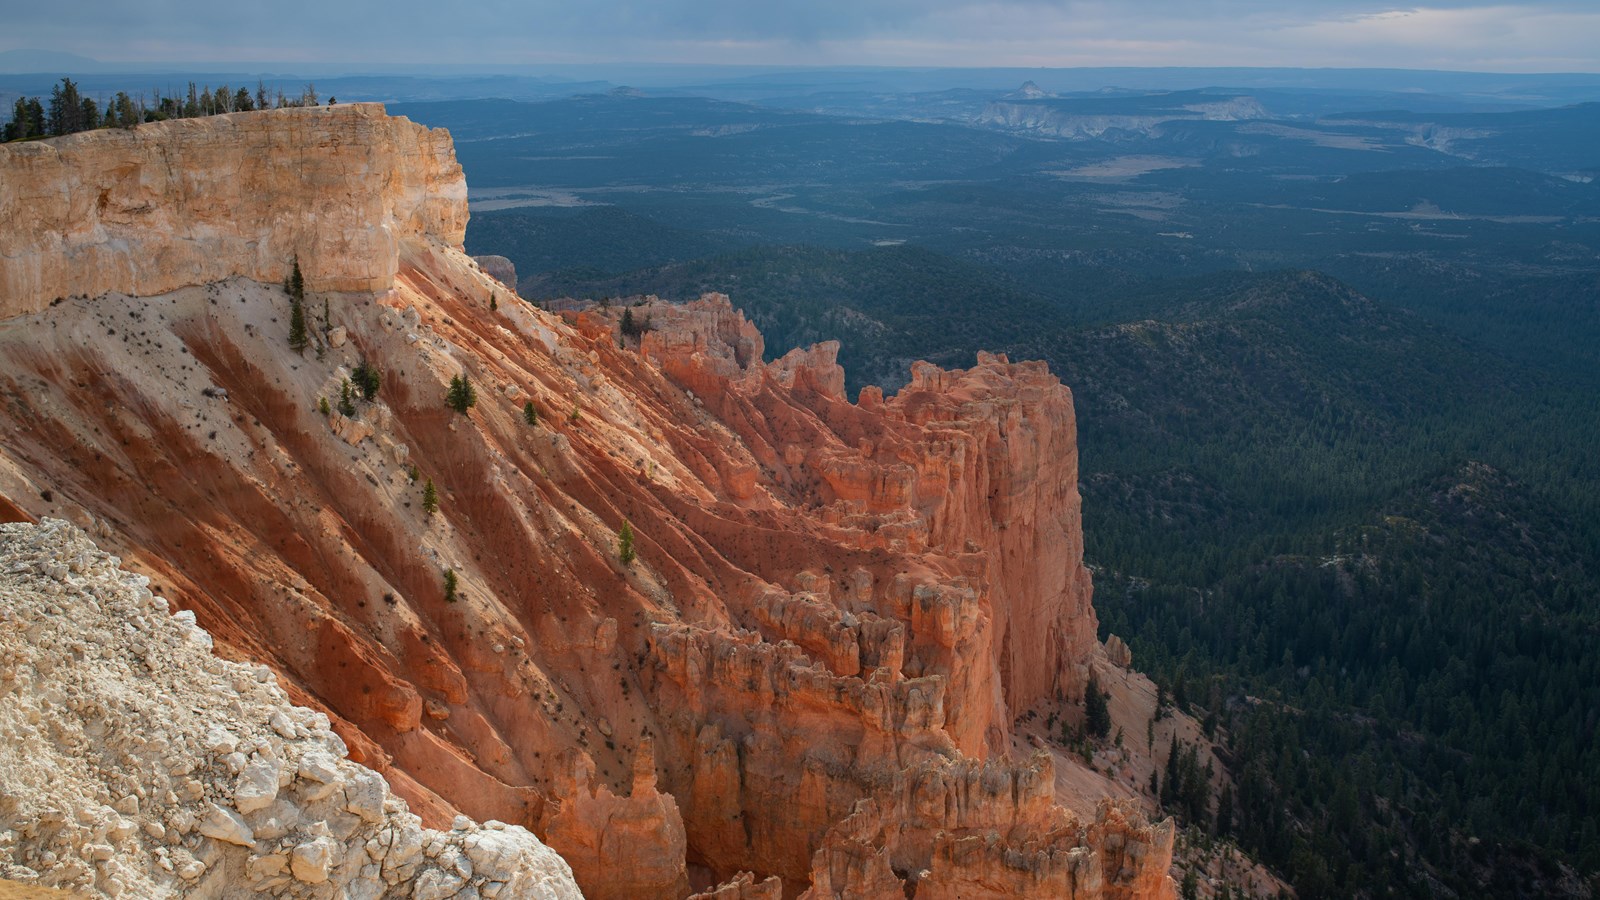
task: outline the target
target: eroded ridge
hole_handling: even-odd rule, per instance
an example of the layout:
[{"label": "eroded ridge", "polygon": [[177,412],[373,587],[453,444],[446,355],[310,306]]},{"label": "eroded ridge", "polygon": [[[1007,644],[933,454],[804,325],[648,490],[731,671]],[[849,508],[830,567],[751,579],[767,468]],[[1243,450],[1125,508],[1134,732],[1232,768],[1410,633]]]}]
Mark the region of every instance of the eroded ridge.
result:
[{"label": "eroded ridge", "polygon": [[[211,632],[222,655],[269,665],[294,701],[324,714],[354,760],[379,771],[427,825],[447,828],[458,813],[525,826],[562,854],[589,897],[768,896],[1003,896],[1025,889],[1084,897],[1168,897],[1173,829],[1142,821],[1154,752],[1120,746],[1090,767],[1041,724],[1079,720],[1090,673],[1115,683],[1112,716],[1141,735],[1154,714],[1154,688],[1101,649],[1083,560],[1072,395],[1044,366],[984,354],[962,372],[919,363],[895,397],[870,388],[851,402],[831,343],[767,360],[761,334],[720,294],[677,305],[658,301],[615,307],[552,315],[523,303],[463,253],[451,224],[455,170],[447,138],[391,123],[349,133],[378,170],[356,169],[343,191],[416,183],[408,149],[421,140],[448,190],[418,227],[396,229],[378,282],[318,280],[308,273],[368,273],[366,244],[280,242],[274,219],[257,222],[256,245],[276,248],[270,272],[227,262],[225,276],[172,290],[120,269],[57,305],[30,296],[0,328],[0,516],[69,518],[123,557]],[[308,276],[306,349],[290,348],[291,299],[277,283],[292,243]],[[160,134],[196,166],[233,123]],[[475,386],[476,405],[453,411],[444,401],[461,378]],[[367,214],[352,206],[329,219],[359,225]],[[1163,746],[1182,717],[1167,717],[1153,746]],[[625,524],[635,559],[620,552]]]}]

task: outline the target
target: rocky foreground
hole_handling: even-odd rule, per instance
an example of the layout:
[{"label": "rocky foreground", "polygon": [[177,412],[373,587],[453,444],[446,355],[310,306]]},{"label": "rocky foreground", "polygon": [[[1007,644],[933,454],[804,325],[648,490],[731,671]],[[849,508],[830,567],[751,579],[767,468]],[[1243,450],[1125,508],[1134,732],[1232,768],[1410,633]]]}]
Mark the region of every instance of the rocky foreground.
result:
[{"label": "rocky foreground", "polygon": [[227,662],[212,655],[212,640],[188,611],[176,611],[149,590],[149,578],[118,569],[119,559],[99,551],[80,531],[57,519],[38,525],[0,524],[0,829],[0,877],[52,886],[96,889],[107,896],[280,897],[580,898],[566,863],[524,828],[491,821],[482,827],[460,816],[450,831],[425,830],[379,774],[345,759],[346,748],[322,714],[292,705],[267,667]]},{"label": "rocky foreground", "polygon": [[[0,518],[73,520],[196,618],[243,669],[213,661],[186,631],[175,643],[231,691],[217,736],[167,707],[197,708],[181,694],[105,704],[66,745],[51,727],[8,743],[20,757],[35,740],[106,774],[89,823],[66,810],[56,830],[24,836],[8,812],[12,864],[35,869],[47,852],[105,893],[149,880],[204,896],[237,882],[306,892],[323,861],[331,881],[365,871],[436,896],[487,896],[503,871],[468,852],[522,831],[469,829],[422,839],[411,871],[394,862],[403,813],[348,798],[381,784],[344,762],[342,794],[304,763],[339,750],[380,772],[426,824],[447,829],[458,813],[524,826],[561,854],[589,898],[779,897],[1170,898],[1174,826],[1150,821],[1149,775],[1174,736],[1209,750],[1185,716],[1155,717],[1154,686],[1098,642],[1080,519],[1072,394],[1041,365],[985,355],[963,372],[918,363],[905,390],[846,398],[833,344],[768,359],[760,334],[723,297],[630,306],[631,331],[619,307],[551,314],[530,307],[462,252],[465,188],[446,135],[355,105],[221,116],[0,151],[0,183],[76,198],[93,186],[97,227],[62,235],[76,208],[24,212],[25,196],[0,190],[6,256],[25,266],[7,274],[0,311]],[[102,656],[98,638],[62,636],[23,647],[32,669],[88,659],[139,669],[158,643],[133,623],[166,622],[129,586],[129,624],[87,617],[140,653]],[[1068,745],[1091,674],[1112,691],[1111,716],[1127,742]],[[308,348],[289,348],[290,298],[280,286],[297,256],[307,279]],[[245,217],[192,188],[226,176],[260,188]],[[288,739],[250,703],[281,700],[263,664],[310,713],[283,713]],[[42,549],[17,576],[71,592],[78,549],[58,557],[66,582],[40,574]],[[237,151],[237,141],[291,145],[297,168]],[[183,732],[129,751],[111,736],[168,726]],[[45,793],[54,773],[14,767],[23,796]],[[474,384],[477,404],[457,413],[444,404],[454,379]],[[134,815],[172,792],[159,820],[158,838]],[[370,369],[382,375],[370,398],[355,388]],[[203,748],[192,768],[178,750],[184,739]]]}]

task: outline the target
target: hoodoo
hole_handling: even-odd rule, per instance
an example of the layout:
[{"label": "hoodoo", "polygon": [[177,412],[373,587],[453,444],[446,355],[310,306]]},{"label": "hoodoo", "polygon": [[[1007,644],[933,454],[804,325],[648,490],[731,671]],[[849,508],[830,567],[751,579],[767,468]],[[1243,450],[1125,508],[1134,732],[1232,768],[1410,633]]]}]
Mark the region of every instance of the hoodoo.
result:
[{"label": "hoodoo", "polygon": [[[1153,688],[1100,648],[1083,550],[1072,395],[1043,365],[984,355],[965,372],[920,364],[893,398],[871,387],[852,403],[829,343],[767,361],[761,334],[719,294],[681,305],[641,299],[624,334],[621,307],[552,315],[517,300],[464,253],[465,187],[449,138],[362,104],[179,120],[0,150],[0,514],[13,519],[65,518],[81,527],[207,628],[225,657],[271,666],[296,702],[325,714],[353,759],[381,772],[428,826],[448,828],[457,813],[525,826],[563,856],[589,898],[689,896],[1169,898],[1174,827],[1146,822]],[[1111,715],[1140,739],[1085,759],[1061,743],[1058,722],[1080,722],[1089,673],[1112,687]],[[305,275],[306,349],[290,349],[291,298],[280,285],[296,261]],[[476,404],[445,405],[453,381],[470,385]],[[1155,748],[1176,728],[1197,744],[1192,722],[1172,715]],[[626,523],[633,558],[618,547]]]}]

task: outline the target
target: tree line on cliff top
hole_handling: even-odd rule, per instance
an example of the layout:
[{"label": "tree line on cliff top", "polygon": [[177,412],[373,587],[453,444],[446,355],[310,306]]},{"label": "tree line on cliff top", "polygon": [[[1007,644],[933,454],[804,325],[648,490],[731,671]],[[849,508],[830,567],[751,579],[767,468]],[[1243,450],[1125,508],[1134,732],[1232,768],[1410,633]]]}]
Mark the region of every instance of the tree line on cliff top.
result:
[{"label": "tree line on cliff top", "polygon": [[235,90],[226,85],[199,88],[191,81],[184,96],[163,95],[160,89],[154,89],[148,102],[144,93],[131,95],[121,90],[109,99],[84,96],[75,82],[64,76],[45,102],[38,97],[17,97],[2,136],[5,142],[61,136],[101,128],[132,127],[140,123],[278,108],[319,105],[314,84],[307,84],[298,96],[286,95],[280,88],[271,93],[261,80],[253,93],[245,86]]}]

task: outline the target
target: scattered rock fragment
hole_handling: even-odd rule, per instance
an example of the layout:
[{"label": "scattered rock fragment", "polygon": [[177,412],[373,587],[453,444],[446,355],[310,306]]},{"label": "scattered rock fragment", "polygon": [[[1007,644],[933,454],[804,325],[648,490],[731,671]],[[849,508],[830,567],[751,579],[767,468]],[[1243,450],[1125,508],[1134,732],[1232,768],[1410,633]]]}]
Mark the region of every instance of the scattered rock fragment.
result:
[{"label": "scattered rock fragment", "polygon": [[[94,897],[232,897],[287,891],[295,883],[330,892],[292,896],[541,898],[575,900],[581,896],[564,861],[526,830],[496,822],[483,827],[461,816],[449,832],[429,831],[393,796],[381,775],[331,753],[343,749],[324,716],[292,707],[282,689],[260,669],[212,657],[209,638],[186,611],[172,616],[142,576],[129,575],[67,522],[46,519],[41,525],[0,524],[0,774],[0,878]],[[105,728],[107,709],[138,727]]]}]

